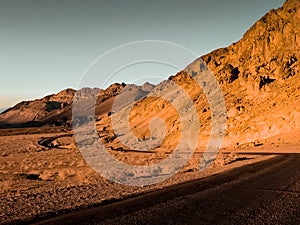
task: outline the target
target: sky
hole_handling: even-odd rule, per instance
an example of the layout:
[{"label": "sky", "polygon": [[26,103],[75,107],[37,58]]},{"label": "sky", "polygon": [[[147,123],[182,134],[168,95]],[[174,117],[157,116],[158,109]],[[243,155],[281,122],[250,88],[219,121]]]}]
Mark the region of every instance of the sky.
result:
[{"label": "sky", "polygon": [[[172,0],[149,1],[133,0],[124,1],[82,0],[0,0],[0,74],[1,78],[0,87],[0,108],[9,107],[22,100],[27,100],[39,98],[49,94],[56,93],[66,88],[77,88],[80,81],[86,71],[96,59],[117,46],[132,42],[144,40],[160,40],[175,43],[191,50],[200,56],[218,48],[227,46],[239,40],[248,29],[260,18],[271,9],[280,7],[285,0],[203,0],[186,1]],[[143,66],[139,65],[135,67],[125,69],[121,71],[124,83],[132,83],[143,73],[165,79],[179,70],[168,66],[146,64]],[[98,76],[105,76],[103,73]]]}]

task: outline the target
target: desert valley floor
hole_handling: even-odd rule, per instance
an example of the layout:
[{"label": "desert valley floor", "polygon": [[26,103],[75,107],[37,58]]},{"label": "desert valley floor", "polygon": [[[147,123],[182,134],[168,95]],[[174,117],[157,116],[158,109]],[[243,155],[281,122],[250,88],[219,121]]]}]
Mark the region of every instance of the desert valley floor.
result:
[{"label": "desert valley floor", "polygon": [[[300,153],[300,147],[297,132],[293,132],[263,141],[258,144],[252,143],[245,147],[222,149],[215,161],[209,168],[201,172],[197,171],[197,160],[192,161],[175,176],[159,184],[145,187],[132,187],[116,184],[101,177],[89,167],[76,147],[72,131],[59,127],[43,127],[37,128],[2,129],[0,133],[1,152],[0,161],[0,188],[1,223],[10,222],[14,223],[38,220],[77,209],[91,207],[109,200],[118,199],[154,190],[218,173],[243,165],[271,158],[277,156],[263,153]],[[112,153],[120,160],[130,157],[140,164],[153,159],[157,160],[158,156],[152,153],[125,152],[119,151]],[[202,151],[198,149],[192,157],[200,158]]]}]

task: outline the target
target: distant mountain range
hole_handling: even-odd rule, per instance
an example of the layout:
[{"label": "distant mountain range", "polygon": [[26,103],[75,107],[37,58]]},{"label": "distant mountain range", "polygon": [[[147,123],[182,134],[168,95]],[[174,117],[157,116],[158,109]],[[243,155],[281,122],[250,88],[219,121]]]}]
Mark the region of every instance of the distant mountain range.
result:
[{"label": "distant mountain range", "polygon": [[[66,89],[56,94],[50,95],[43,98],[31,101],[24,101],[6,110],[6,112],[0,115],[0,128],[23,127],[42,126],[46,125],[65,126],[71,126],[72,104],[76,91],[72,89]],[[140,99],[145,96],[153,89],[154,85],[146,82],[143,86],[120,84],[117,83],[112,85],[105,90],[86,88],[79,90],[80,94],[84,95],[97,92],[98,98],[96,104],[96,115],[101,115],[110,112],[115,97],[126,87],[126,90],[131,93],[131,96],[139,96]]]}]

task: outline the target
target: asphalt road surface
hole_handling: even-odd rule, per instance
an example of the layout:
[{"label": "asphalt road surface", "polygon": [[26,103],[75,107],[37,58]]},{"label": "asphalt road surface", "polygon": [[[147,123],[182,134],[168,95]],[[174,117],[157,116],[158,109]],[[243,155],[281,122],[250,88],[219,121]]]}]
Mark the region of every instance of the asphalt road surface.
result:
[{"label": "asphalt road surface", "polygon": [[43,221],[40,224],[127,224],[210,224],[214,225],[219,224],[253,224],[257,225],[262,224],[300,224],[300,154],[288,154],[278,156],[269,160],[242,167],[229,172],[190,182],[140,196],[116,202],[90,209],[76,212]]}]

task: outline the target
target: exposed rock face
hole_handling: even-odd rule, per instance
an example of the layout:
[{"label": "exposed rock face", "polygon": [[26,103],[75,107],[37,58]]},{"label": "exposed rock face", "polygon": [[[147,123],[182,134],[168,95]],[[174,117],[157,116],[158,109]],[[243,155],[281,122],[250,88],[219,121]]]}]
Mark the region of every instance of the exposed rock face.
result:
[{"label": "exposed rock face", "polygon": [[223,91],[227,105],[228,115],[228,134],[234,139],[236,138],[243,142],[251,141],[293,129],[299,128],[300,124],[299,117],[300,109],[298,104],[300,100],[299,96],[300,82],[299,77],[300,67],[299,63],[300,57],[300,1],[296,0],[287,0],[282,7],[276,10],[271,10],[248,30],[240,41],[226,48],[220,49],[202,57],[209,67],[214,73],[219,81]]},{"label": "exposed rock face", "polygon": [[300,15],[299,8],[300,2],[296,0],[288,0],[281,9],[272,10],[263,17],[247,31],[242,39],[238,42],[227,48],[217,50],[203,57],[205,61],[214,72],[219,75],[220,83],[224,82],[231,83],[238,78],[254,83],[258,81],[260,76],[270,76],[279,80],[284,81],[294,76],[299,73],[299,58],[300,52],[298,51],[300,44]]}]

